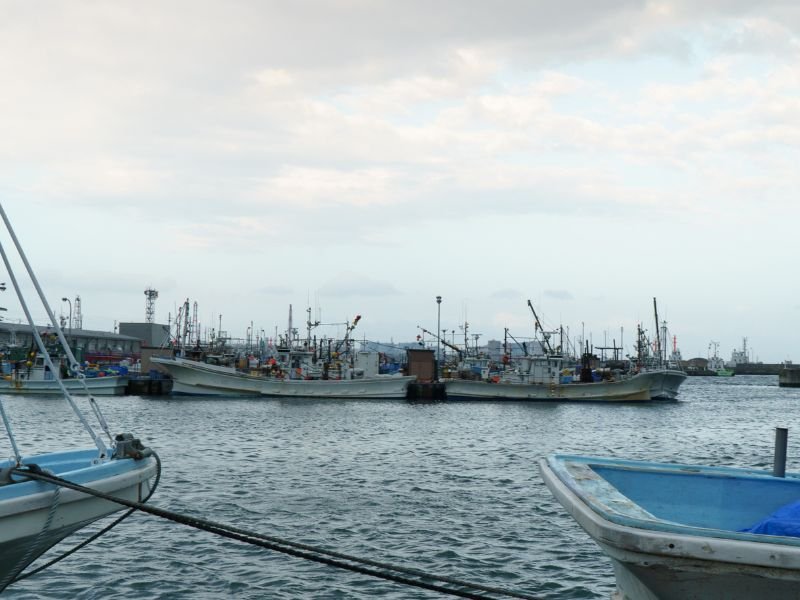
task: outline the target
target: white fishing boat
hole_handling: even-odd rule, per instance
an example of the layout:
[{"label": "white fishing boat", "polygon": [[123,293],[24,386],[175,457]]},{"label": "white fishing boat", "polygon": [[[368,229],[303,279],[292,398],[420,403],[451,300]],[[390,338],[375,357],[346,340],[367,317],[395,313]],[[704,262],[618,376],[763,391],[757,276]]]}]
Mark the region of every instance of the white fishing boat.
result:
[{"label": "white fishing boat", "polygon": [[640,371],[640,375],[646,375],[647,379],[650,383],[650,397],[654,400],[673,400],[677,399],[680,387],[687,377],[686,373],[675,369],[665,368],[651,368]]},{"label": "white fishing boat", "polygon": [[309,310],[306,338],[300,339],[292,323],[292,308],[290,304],[287,330],[269,354],[245,356],[219,346],[210,353],[198,348],[190,350],[193,357],[152,357],[151,362],[169,374],[173,381],[172,395],[208,395],[327,398],[332,399],[357,398],[406,398],[408,386],[416,377],[379,373],[379,352],[352,351],[351,334],[361,319],[359,314],[350,322],[338,324],[347,326],[344,338],[337,340],[312,338],[311,332],[320,322],[312,323]]},{"label": "white fishing boat", "polygon": [[[0,462],[0,591],[11,585],[24,569],[43,553],[66,537],[98,519],[121,509],[122,505],[32,479],[36,474],[43,472],[128,500],[145,501],[154,489],[151,480],[158,477],[158,458],[129,433],[112,437],[93,397],[90,402],[102,428],[112,442],[108,446],[87,421],[60,377],[54,381],[93,441],[95,447],[91,449],[75,449],[24,456],[20,452],[13,429],[0,395],[0,414],[13,454],[10,459]],[[13,243],[75,372],[80,373],[78,365],[50,308],[1,205],[0,213]],[[23,310],[32,329],[35,342],[46,366],[53,373],[57,372],[40,335],[36,329],[4,246],[0,242],[0,253]],[[87,382],[80,374],[77,379]]]},{"label": "white fishing boat", "polygon": [[337,399],[350,398],[383,398],[392,399],[405,398],[408,386],[416,377],[397,375],[382,375],[377,373],[377,354],[374,352],[375,368],[371,370],[345,365],[322,367],[318,368],[308,360],[300,360],[299,355],[311,355],[307,352],[288,353],[284,362],[276,361],[250,371],[243,371],[231,366],[216,365],[178,357],[172,358],[154,357],[150,361],[166,370],[173,380],[172,395],[207,395],[305,397]]},{"label": "white fishing boat", "polygon": [[629,376],[622,372],[608,373],[605,379],[582,382],[571,375],[564,375],[571,369],[565,369],[563,356],[538,355],[515,358],[514,368],[499,372],[488,380],[455,378],[444,379],[447,399],[466,400],[496,400],[587,401],[608,402],[631,401],[650,401],[651,389],[657,376],[649,373],[645,373]]},{"label": "white fishing boat", "polygon": [[21,361],[9,369],[7,373],[0,378],[0,394],[30,394],[41,395],[62,394],[62,385],[74,395],[83,395],[88,394],[101,396],[114,395],[121,395],[125,393],[128,382],[127,376],[106,374],[102,372],[95,376],[87,377],[85,372],[79,371],[84,377],[63,377],[62,375],[69,372],[68,368],[57,359],[51,358],[57,370],[51,370],[46,363],[44,356],[35,352],[30,361]]},{"label": "white fishing boat", "polygon": [[616,579],[615,600],[683,600],[693,598],[707,600],[797,599],[800,590],[800,476],[778,477],[761,470],[646,462],[556,454],[539,462],[542,477],[554,496],[611,559]]},{"label": "white fishing boat", "polygon": [[673,336],[673,349],[669,359],[666,354],[669,335],[666,321],[659,322],[656,299],[653,299],[656,330],[656,340],[648,339],[640,323],[637,327],[636,356],[632,360],[632,369],[634,373],[648,374],[651,382],[650,397],[655,400],[676,400],[680,387],[687,377],[680,364],[680,353],[677,348],[677,339]]}]

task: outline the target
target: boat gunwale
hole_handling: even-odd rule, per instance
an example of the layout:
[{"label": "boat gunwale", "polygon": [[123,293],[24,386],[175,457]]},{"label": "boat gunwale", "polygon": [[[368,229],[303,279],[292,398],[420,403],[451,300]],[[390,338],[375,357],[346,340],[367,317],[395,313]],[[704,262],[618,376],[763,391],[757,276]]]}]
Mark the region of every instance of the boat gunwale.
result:
[{"label": "boat gunwale", "polygon": [[[540,472],[547,486],[562,505],[595,541],[618,549],[664,557],[703,560],[786,569],[800,569],[800,538],[750,533],[685,525],[670,521],[631,517],[600,508],[581,493],[580,486],[565,469],[558,467],[571,460],[585,465],[594,464],[628,468],[649,466],[654,470],[660,466],[662,471],[677,472],[689,470],[711,476],[723,476],[735,474],[740,478],[765,479],[773,477],[765,471],[727,467],[705,467],[694,465],[640,462],[627,460],[567,455],[552,455],[539,461]],[[786,477],[800,483],[797,476]]]},{"label": "boat gunwale", "polygon": [[[156,472],[156,460],[152,456],[139,459],[128,458],[116,459],[104,459],[96,464],[97,449],[85,449],[63,452],[57,452],[23,457],[23,465],[36,464],[47,470],[53,471],[61,458],[61,463],[85,462],[86,466],[60,471],[55,471],[55,475],[71,482],[101,490],[105,490],[130,485],[125,479],[132,479],[139,483],[152,478]],[[13,483],[0,486],[0,517],[7,516],[7,508],[19,501],[30,503],[31,507],[42,502],[48,505],[55,486],[35,480],[25,480],[24,476],[13,475]],[[64,490],[65,502],[74,494],[76,499],[85,495],[72,490]],[[8,465],[10,461],[4,461],[1,465]]]}]

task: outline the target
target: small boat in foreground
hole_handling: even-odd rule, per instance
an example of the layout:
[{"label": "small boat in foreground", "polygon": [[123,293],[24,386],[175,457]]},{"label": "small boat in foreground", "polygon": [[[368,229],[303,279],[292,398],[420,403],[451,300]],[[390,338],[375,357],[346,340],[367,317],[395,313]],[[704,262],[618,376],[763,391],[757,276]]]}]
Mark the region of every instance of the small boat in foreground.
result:
[{"label": "small boat in foreground", "polygon": [[122,509],[121,505],[82,494],[72,490],[63,490],[11,473],[11,469],[35,465],[69,481],[127,500],[141,502],[151,494],[151,481],[156,475],[157,465],[154,456],[143,456],[138,460],[118,454],[115,450],[111,458],[98,459],[98,449],[87,449],[44,454],[22,458],[19,466],[14,459],[0,462],[0,592],[24,569],[47,550],[71,534],[94,521]]},{"label": "small boat in foreground", "polygon": [[[91,426],[73,399],[60,376],[51,381],[60,391],[93,441],[96,448],[45,453],[29,456],[22,456],[0,393],[0,421],[10,444],[12,457],[0,463],[0,592],[15,581],[25,568],[51,547],[74,532],[105,516],[121,509],[122,505],[34,479],[35,474],[43,472],[128,500],[146,501],[153,491],[159,468],[158,457],[130,434],[120,434],[113,438],[96,402],[90,397],[89,401],[103,431],[112,441],[109,447]],[[53,326],[73,372],[78,374],[76,381],[83,385],[84,394],[91,394],[78,364],[17,239],[1,204],[0,215]],[[4,246],[0,242],[0,254],[32,332],[40,356],[50,374],[58,372],[40,334],[37,330]],[[41,434],[46,433],[43,423]]]},{"label": "small boat in foreground", "polygon": [[800,594],[800,485],[800,476],[777,477],[764,470],[661,463],[567,455],[553,455],[539,462],[542,478],[555,497],[611,559],[616,577],[615,600],[742,600],[759,598],[796,599]]}]

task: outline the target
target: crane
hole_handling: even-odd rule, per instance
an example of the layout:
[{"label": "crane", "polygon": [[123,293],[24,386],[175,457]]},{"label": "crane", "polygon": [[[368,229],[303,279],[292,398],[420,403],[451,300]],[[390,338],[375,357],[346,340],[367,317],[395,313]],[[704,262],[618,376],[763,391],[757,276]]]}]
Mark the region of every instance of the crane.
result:
[{"label": "crane", "polygon": [[430,335],[441,342],[441,344],[455,351],[458,355],[460,360],[463,356],[463,350],[455,345],[448,342],[442,337],[438,336],[434,333],[418,325],[418,327],[421,331]]},{"label": "crane", "polygon": [[527,303],[533,315],[535,322],[535,331],[539,330],[542,332],[545,349],[547,354],[553,354],[553,350],[550,344],[549,339],[551,334],[549,332],[545,332],[543,328],[540,323],[539,319],[533,306],[529,298]]}]

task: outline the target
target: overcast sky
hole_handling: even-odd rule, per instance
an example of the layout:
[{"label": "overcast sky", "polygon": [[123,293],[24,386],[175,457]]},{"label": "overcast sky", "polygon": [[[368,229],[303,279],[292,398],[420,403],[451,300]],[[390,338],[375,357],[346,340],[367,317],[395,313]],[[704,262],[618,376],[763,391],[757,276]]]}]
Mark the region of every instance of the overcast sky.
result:
[{"label": "overcast sky", "polygon": [[[775,0],[638,1],[620,0],[229,2],[1,2],[0,11],[0,198],[56,311],[69,311],[60,298],[80,295],[85,327],[113,331],[115,321],[144,321],[146,287],[157,288],[156,321],[167,322],[185,299],[198,303],[200,323],[243,337],[252,320],[255,331],[285,329],[289,303],[301,322],[309,304],[324,323],[344,322],[361,313],[357,338],[410,341],[421,327],[437,328],[436,295],[442,295],[441,326],[459,338],[464,321],[485,340],[534,334],[528,298],[548,325],[568,327],[572,338],[584,330],[596,345],[622,340],[630,350],[637,321],[653,331],[653,297],[685,357],[706,356],[712,340],[726,359],[746,336],[756,358],[765,362],[800,361],[800,291],[796,231],[800,224],[800,3]],[[23,317],[16,301],[5,292],[8,320]]]}]

